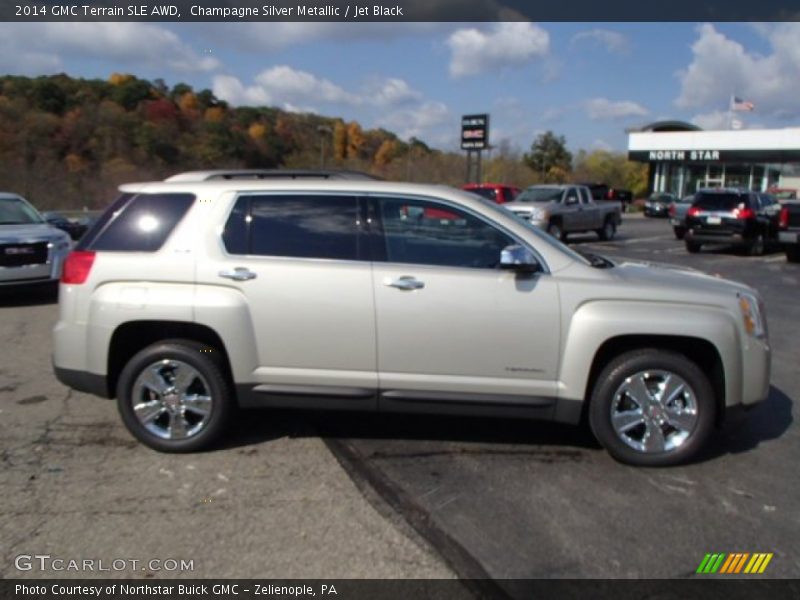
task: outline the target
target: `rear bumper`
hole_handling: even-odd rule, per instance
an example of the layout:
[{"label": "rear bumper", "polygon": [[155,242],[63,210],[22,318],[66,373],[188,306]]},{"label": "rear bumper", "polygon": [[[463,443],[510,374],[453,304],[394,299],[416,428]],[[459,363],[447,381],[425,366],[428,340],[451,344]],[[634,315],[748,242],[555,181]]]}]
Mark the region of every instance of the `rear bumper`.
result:
[{"label": "rear bumper", "polygon": [[784,244],[800,244],[800,232],[796,231],[780,231],[779,234],[779,241]]},{"label": "rear bumper", "polygon": [[753,241],[754,237],[743,232],[728,231],[700,232],[690,229],[686,231],[686,241],[702,243],[714,243],[730,245],[750,245]]},{"label": "rear bumper", "polygon": [[87,372],[61,368],[54,366],[54,371],[57,379],[63,384],[77,391],[91,394],[105,398],[111,398],[108,389],[107,380],[105,376]]}]

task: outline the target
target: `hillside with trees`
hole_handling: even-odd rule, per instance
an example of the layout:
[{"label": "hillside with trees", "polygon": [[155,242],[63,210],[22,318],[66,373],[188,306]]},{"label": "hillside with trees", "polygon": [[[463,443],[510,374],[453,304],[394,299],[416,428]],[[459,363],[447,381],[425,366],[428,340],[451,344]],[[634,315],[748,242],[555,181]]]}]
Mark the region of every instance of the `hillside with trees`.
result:
[{"label": "hillside with trees", "polygon": [[[465,174],[465,155],[433,149],[419,139],[401,140],[396,134],[382,129],[362,129],[361,124],[312,114],[291,113],[270,107],[231,107],[208,90],[197,91],[182,82],[170,88],[161,80],[148,81],[126,74],[114,73],[106,80],[89,80],[60,75],[32,78],[13,76],[0,77],[0,189],[20,193],[42,209],[100,208],[108,204],[120,183],[158,179],[185,170],[238,167],[251,168],[346,168],[369,172],[388,179],[434,182],[460,186]],[[484,159],[483,179],[522,185],[557,179],[603,180],[618,186],[634,187],[632,181],[647,181],[639,166],[628,162],[622,154],[579,152],[574,162],[566,150],[564,140],[548,132],[544,152],[557,160],[553,165],[536,162],[538,138],[527,155],[520,156],[503,143]]]}]

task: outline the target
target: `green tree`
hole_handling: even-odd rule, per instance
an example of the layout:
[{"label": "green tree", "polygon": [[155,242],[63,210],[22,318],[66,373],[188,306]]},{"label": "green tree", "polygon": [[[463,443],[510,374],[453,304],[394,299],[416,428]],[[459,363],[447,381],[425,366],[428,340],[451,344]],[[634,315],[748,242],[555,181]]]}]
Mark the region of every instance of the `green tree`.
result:
[{"label": "green tree", "polygon": [[566,141],[564,136],[556,136],[551,130],[539,135],[532,144],[530,152],[524,155],[523,162],[531,169],[540,176],[542,181],[556,181],[562,178],[571,171],[572,163],[572,154],[566,149]]}]

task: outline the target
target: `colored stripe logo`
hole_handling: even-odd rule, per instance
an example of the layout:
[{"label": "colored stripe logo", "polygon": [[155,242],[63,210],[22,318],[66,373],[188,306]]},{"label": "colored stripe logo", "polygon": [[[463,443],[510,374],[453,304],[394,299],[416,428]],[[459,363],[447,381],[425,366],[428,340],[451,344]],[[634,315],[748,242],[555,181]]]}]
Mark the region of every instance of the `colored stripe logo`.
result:
[{"label": "colored stripe logo", "polygon": [[773,557],[773,553],[707,553],[696,570],[696,574],[762,574]]}]

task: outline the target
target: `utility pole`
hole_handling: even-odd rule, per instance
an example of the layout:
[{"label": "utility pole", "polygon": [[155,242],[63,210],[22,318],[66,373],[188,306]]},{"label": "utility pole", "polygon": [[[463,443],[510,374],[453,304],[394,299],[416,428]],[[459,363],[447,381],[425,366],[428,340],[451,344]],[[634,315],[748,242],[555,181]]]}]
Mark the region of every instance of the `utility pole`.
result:
[{"label": "utility pole", "polygon": [[331,127],[324,125],[319,125],[316,130],[321,134],[320,151],[320,169],[324,169],[325,163],[325,146],[326,134],[331,135],[333,134],[333,130]]}]

